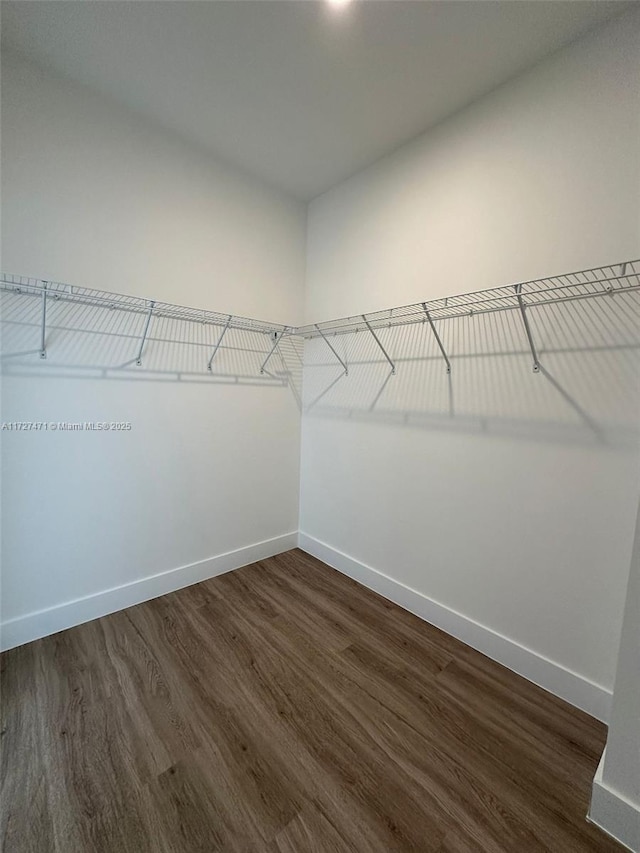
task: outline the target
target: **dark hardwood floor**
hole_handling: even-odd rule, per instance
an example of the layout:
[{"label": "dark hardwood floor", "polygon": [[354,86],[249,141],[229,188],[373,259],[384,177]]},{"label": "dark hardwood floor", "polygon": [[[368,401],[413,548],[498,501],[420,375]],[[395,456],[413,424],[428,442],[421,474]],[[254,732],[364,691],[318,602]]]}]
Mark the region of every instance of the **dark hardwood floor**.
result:
[{"label": "dark hardwood floor", "polygon": [[293,551],[5,653],[2,680],[2,839],[4,853],[120,853],[197,853],[323,853],[417,851],[440,853],[618,851],[623,849],[585,821],[592,779],[605,741],[605,726],[301,552]]}]

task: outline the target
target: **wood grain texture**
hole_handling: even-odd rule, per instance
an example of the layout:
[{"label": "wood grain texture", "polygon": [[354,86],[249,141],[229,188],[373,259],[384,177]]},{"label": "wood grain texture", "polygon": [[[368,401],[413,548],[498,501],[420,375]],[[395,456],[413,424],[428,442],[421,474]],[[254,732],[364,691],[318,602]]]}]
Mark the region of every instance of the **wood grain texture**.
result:
[{"label": "wood grain texture", "polygon": [[0,836],[4,853],[320,853],[498,853],[620,851],[621,847],[585,821],[591,783],[605,741],[606,727],[304,553],[296,550],[10,651],[2,656],[2,806]]}]

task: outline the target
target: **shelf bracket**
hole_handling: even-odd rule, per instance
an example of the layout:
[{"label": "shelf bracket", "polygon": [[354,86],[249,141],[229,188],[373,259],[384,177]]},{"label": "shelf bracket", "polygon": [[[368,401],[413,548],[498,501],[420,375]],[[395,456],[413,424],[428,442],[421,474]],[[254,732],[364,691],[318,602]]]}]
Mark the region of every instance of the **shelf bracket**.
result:
[{"label": "shelf bracket", "polygon": [[208,363],[207,368],[211,373],[212,370],[212,363],[226,333],[229,328],[232,319],[232,315],[230,315],[217,342],[212,353]]},{"label": "shelf bracket", "polygon": [[347,365],[338,354],[335,348],[324,334],[320,328],[318,324],[314,324],[316,329],[325,342],[336,358],[342,366],[344,370],[344,375],[348,377],[348,369]]},{"label": "shelf bracket", "polygon": [[152,301],[148,312],[142,338],[141,340],[137,358],[136,363],[139,367],[142,363],[142,357],[144,346],[147,336],[149,327],[155,304],[156,303]]},{"label": "shelf bracket", "polygon": [[395,375],[395,365],[386,351],[372,327],[366,317],[366,315],[362,314],[363,320],[378,346],[381,350],[391,367],[391,374]]},{"label": "shelf bracket", "polygon": [[46,359],[47,356],[46,351],[46,322],[47,300],[47,282],[43,282],[42,303],[41,335],[40,359]]},{"label": "shelf bracket", "polygon": [[262,364],[260,369],[260,373],[262,376],[265,372],[265,368],[278,346],[279,341],[284,334],[284,330],[280,332],[276,331],[272,332],[274,342],[272,347],[266,358]]},{"label": "shelf bracket", "polygon": [[515,287],[516,295],[522,318],[525,331],[533,359],[533,372],[537,374],[540,370],[540,366],[537,353],[533,339],[531,330],[526,312],[526,307],[521,294],[522,284],[517,284]]},{"label": "shelf bracket", "polygon": [[439,335],[436,329],[435,325],[428,309],[426,303],[422,303],[425,314],[442,355],[446,363],[446,371],[449,375],[451,372],[451,364]]}]

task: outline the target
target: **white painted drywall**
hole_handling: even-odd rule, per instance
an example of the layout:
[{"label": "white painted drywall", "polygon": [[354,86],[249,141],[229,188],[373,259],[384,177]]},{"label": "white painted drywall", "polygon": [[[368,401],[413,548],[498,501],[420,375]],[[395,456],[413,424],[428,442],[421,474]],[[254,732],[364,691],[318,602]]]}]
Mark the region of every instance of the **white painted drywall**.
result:
[{"label": "white painted drywall", "polygon": [[638,252],[640,185],[638,91],[640,87],[638,10],[606,24],[595,34],[563,50],[531,72],[513,80],[424,135],[310,203],[309,226],[306,321],[311,322],[412,303],[433,296],[450,295],[607,263]]},{"label": "white painted drywall", "polygon": [[615,685],[606,750],[594,783],[591,818],[632,850],[640,850],[640,509],[639,505],[628,587],[616,670]]},{"label": "white painted drywall", "polygon": [[[454,356],[450,386],[427,326],[382,336],[400,363],[394,377],[364,334],[334,339],[351,364],[349,378],[341,378],[321,340],[308,343],[306,353],[301,482],[301,531],[570,671],[606,692],[612,690],[638,492],[638,301],[630,299],[596,308],[594,299],[574,311],[538,313],[534,320],[546,373],[534,375],[517,315],[466,318],[441,330]],[[640,256],[639,17],[636,11],[612,22],[311,203],[308,215],[306,320],[339,317]]]},{"label": "white painted drywall", "polygon": [[639,506],[635,535],[617,666],[614,697],[603,778],[610,786],[634,802],[640,811],[640,510]]},{"label": "white painted drywall", "polygon": [[[138,347],[135,338],[114,343],[108,337],[50,332],[46,364],[36,356],[38,330],[28,327],[15,338],[28,354],[4,358],[2,413],[3,421],[130,421],[133,429],[127,433],[62,432],[2,433],[2,618],[4,622],[125,584],[297,531],[300,409],[290,388],[259,380],[260,352],[232,351],[221,352],[213,378],[206,373],[207,349],[149,347],[137,381],[134,367],[100,376],[100,365],[130,361]],[[56,79],[5,52],[2,85],[2,266],[5,271],[266,319],[296,321],[302,306],[305,240],[305,207],[229,168],[75,85]],[[5,350],[17,332],[14,324],[5,330]]]}]

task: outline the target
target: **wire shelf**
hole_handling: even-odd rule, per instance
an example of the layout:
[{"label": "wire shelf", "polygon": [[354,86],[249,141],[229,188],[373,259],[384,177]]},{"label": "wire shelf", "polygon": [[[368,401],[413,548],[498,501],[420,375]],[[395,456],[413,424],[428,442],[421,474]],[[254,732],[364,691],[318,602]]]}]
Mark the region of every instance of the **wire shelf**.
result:
[{"label": "wire shelf", "polygon": [[390,309],[302,326],[295,329],[295,333],[306,338],[354,333],[424,322],[430,317],[433,321],[506,310],[519,310],[589,298],[610,296],[640,289],[640,259],[596,268],[433,300]]},{"label": "wire shelf", "polygon": [[[123,336],[137,340],[135,363],[141,366],[146,344],[160,340],[155,331],[158,321],[178,323],[172,334],[181,338],[163,341],[172,344],[182,343],[208,347],[206,367],[210,372],[215,358],[223,356],[229,339],[224,336],[229,332],[242,333],[261,343],[249,347],[265,357],[260,366],[260,375],[268,374],[266,367],[285,338],[322,338],[347,375],[349,366],[329,340],[334,336],[363,332],[369,333],[395,374],[396,365],[377,332],[384,329],[428,322],[448,372],[452,369],[447,351],[438,332],[440,321],[503,311],[518,311],[532,357],[534,373],[539,370],[536,342],[528,317],[528,310],[591,298],[614,298],[618,295],[640,290],[640,259],[423,302],[400,307],[297,327],[88,288],[8,274],[0,274],[0,291],[29,300],[31,317],[15,315],[12,322],[17,325],[40,328],[40,358],[47,358],[48,312],[54,312],[57,330],[97,333],[104,336]],[[115,315],[124,318],[134,315],[124,322],[113,324]],[[204,340],[203,329],[209,328],[209,335]],[[94,312],[88,323],[87,312]]]},{"label": "wire shelf", "polygon": [[154,318],[165,318],[201,324],[255,332],[270,335],[291,332],[290,327],[275,323],[200,309],[116,293],[50,281],[41,280],[18,275],[0,274],[0,290],[42,298],[45,293],[49,299],[90,307],[101,308],[147,315],[151,308]]}]

